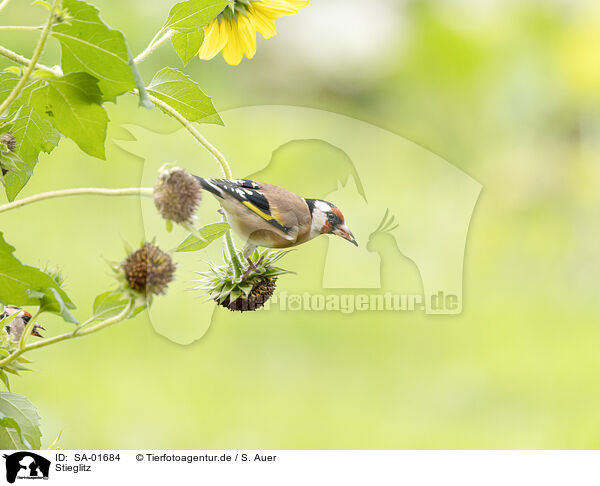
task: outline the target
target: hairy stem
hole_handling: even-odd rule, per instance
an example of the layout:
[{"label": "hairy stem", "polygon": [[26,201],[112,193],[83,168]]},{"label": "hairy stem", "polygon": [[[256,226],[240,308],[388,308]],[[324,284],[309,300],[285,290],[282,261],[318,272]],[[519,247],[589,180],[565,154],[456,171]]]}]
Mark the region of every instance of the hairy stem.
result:
[{"label": "hairy stem", "polygon": [[64,197],[84,195],[119,196],[136,196],[134,195],[153,197],[153,188],[123,188],[119,189],[97,188],[75,188],[70,189],[57,190],[38,194],[5,204],[0,206],[0,213],[4,212],[33,203],[44,200]]},{"label": "hairy stem", "polygon": [[[75,339],[93,333],[110,326],[118,323],[128,318],[133,308],[133,301],[130,301],[123,311],[117,315],[101,322],[93,326],[86,328],[80,326],[74,331],[66,333],[42,340],[28,345],[20,346],[11,354],[0,361],[0,367],[7,365],[16,359],[21,355],[29,351],[45,347],[66,340]],[[30,322],[33,322],[33,318]]]},{"label": "hairy stem", "polygon": [[35,323],[41,312],[38,310],[31,318],[28,323],[23,332],[20,338],[18,348],[22,350],[25,348],[28,339],[34,327]]},{"label": "hairy stem", "polygon": [[[205,148],[210,152],[220,165],[222,171],[225,178],[232,179],[232,173],[229,165],[223,154],[215,147],[194,127],[192,123],[188,120],[176,110],[168,104],[157,98],[149,94],[149,97],[154,104],[162,109],[179,121],[194,138]],[[138,94],[137,90],[133,91]]]},{"label": "hairy stem", "polygon": [[230,259],[233,265],[234,277],[236,281],[241,280],[241,277],[244,270],[244,265],[240,259],[236,248],[233,239],[233,234],[231,230],[228,230],[225,235],[225,239],[227,248],[229,253]]},{"label": "hairy stem", "polygon": [[[224,155],[215,147],[196,129],[192,123],[171,106],[159,99],[149,94],[149,97],[154,104],[162,109],[179,121],[188,132],[204,147],[210,152],[220,165],[222,171],[225,178],[229,179],[233,178],[231,169]],[[225,235],[224,239],[232,261],[237,273],[237,268],[243,268],[243,264],[240,260],[233,238],[232,230],[230,228]],[[240,277],[236,274],[236,278]],[[134,91],[137,95],[137,90]]]},{"label": "hairy stem", "polygon": [[[31,60],[24,57],[0,45],[0,55],[1,55],[17,63],[22,65],[27,66],[31,63]],[[53,73],[60,76],[63,72],[58,69],[52,68],[38,63],[34,66],[38,69]]]},{"label": "hairy stem", "polygon": [[27,82],[35,67],[43,51],[46,41],[51,30],[54,18],[54,13],[61,0],[55,0],[52,5],[48,19],[48,20],[41,34],[31,60],[25,71],[20,79],[9,95],[0,106],[0,114],[2,114],[19,95]]},{"label": "hairy stem", "polygon": [[0,30],[11,31],[39,31],[44,27],[42,26],[0,26]]},{"label": "hairy stem", "polygon": [[162,37],[158,38],[162,31],[159,31],[144,50],[133,60],[136,64],[141,62],[145,60],[151,53],[166,42],[172,37],[175,32],[174,30],[170,30],[165,33]]}]

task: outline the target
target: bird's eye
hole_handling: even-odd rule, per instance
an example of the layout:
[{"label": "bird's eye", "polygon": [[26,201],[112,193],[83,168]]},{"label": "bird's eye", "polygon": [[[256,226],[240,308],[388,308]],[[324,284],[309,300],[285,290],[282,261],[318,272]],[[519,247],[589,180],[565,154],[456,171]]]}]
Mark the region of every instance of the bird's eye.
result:
[{"label": "bird's eye", "polygon": [[328,221],[330,222],[334,222],[336,218],[336,215],[333,213],[328,213]]}]

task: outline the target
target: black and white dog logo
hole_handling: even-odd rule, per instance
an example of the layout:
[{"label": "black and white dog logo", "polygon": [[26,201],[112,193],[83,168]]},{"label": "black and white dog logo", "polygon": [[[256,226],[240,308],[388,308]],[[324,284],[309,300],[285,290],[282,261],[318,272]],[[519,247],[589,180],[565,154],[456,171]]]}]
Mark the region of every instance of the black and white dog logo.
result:
[{"label": "black and white dog logo", "polygon": [[17,478],[36,479],[48,479],[51,461],[35,453],[24,451],[26,452],[17,452],[9,455],[4,454],[6,465],[6,478],[9,483],[14,483]]}]

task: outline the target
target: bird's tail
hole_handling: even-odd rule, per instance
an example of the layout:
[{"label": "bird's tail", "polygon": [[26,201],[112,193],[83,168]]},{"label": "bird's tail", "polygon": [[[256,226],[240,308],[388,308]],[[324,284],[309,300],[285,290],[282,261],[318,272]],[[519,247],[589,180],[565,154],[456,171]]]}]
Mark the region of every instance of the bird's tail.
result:
[{"label": "bird's tail", "polygon": [[213,179],[206,179],[198,176],[194,176],[200,183],[203,189],[223,199],[224,195],[222,189],[218,185],[213,182]]}]

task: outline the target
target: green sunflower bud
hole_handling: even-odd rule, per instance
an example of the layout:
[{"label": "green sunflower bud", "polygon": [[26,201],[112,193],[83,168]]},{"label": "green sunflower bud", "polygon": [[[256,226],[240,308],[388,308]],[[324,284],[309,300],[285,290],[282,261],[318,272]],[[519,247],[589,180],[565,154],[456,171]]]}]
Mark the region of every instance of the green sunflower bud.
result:
[{"label": "green sunflower bud", "polygon": [[157,209],[164,219],[178,223],[191,223],[199,205],[202,197],[201,186],[197,179],[183,169],[175,167],[175,168],[160,171],[154,190],[154,201]]},{"label": "green sunflower bud", "polygon": [[[250,259],[252,263],[246,270],[242,276],[238,277],[234,271],[231,261],[220,267],[211,264],[209,272],[199,273],[202,278],[196,280],[200,285],[193,290],[203,290],[207,296],[218,304],[232,311],[254,311],[264,306],[274,293],[278,276],[292,272],[273,265],[280,259],[288,253],[288,251],[274,251],[262,249],[254,252]],[[241,259],[244,254],[240,251],[239,255]]]}]

